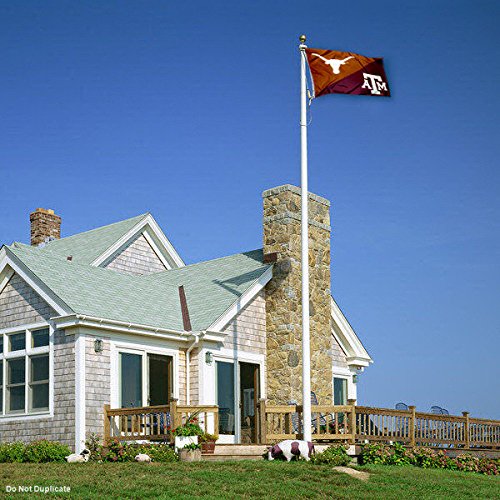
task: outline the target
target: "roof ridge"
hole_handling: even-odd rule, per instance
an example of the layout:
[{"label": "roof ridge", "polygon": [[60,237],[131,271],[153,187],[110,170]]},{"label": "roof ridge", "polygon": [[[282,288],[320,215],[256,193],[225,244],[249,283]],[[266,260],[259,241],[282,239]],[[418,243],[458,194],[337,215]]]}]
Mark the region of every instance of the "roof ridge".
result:
[{"label": "roof ridge", "polygon": [[[103,267],[86,264],[82,264],[74,261],[68,261],[68,260],[46,252],[40,252],[37,256],[38,247],[27,246],[27,248],[10,248],[11,252],[23,261],[23,253],[38,258],[46,259],[55,263],[75,267],[93,272],[101,273],[103,275],[114,276],[125,281],[128,280],[136,284],[140,283],[142,279],[149,275],[135,275],[117,272],[117,271]],[[165,282],[164,285],[176,288],[176,287]],[[29,267],[29,264],[24,263]]]},{"label": "roof ridge", "polygon": [[[224,256],[206,260],[190,264],[177,268],[170,269],[154,273],[147,275],[143,275],[149,277],[163,275],[167,273],[172,273],[176,271],[180,272],[187,269],[192,268],[196,266],[209,263],[214,262],[225,259],[235,256],[248,254],[256,252],[263,251],[263,248],[257,248],[257,249],[231,254]],[[262,262],[262,266],[266,266],[271,265]]]},{"label": "roof ridge", "polygon": [[[132,217],[101,226],[100,226],[77,233],[54,240],[49,243],[52,243],[67,240],[71,238],[79,236],[95,231],[113,226],[122,223],[131,221],[135,219],[140,220],[144,219],[146,217],[151,214],[149,211],[148,212]],[[51,245],[47,244],[42,248],[47,248]]]}]

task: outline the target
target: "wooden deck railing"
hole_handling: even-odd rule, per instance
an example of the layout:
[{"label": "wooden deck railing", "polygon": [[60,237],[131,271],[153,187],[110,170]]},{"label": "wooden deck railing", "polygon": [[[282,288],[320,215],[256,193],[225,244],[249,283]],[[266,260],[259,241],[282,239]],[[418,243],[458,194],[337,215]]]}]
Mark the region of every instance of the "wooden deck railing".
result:
[{"label": "wooden deck railing", "polygon": [[[351,444],[362,444],[368,442],[399,442],[410,446],[449,447],[469,449],[474,448],[491,449],[500,447],[500,421],[470,418],[468,411],[461,416],[445,415],[436,415],[431,413],[417,412],[415,406],[410,406],[408,410],[398,410],[357,406],[350,399],[347,405],[312,405],[312,437],[314,441],[340,441]],[[299,439],[302,434],[302,405],[269,405],[263,399],[259,403],[259,420],[260,442],[266,444],[285,439]]]},{"label": "wooden deck railing", "polygon": [[218,426],[218,406],[187,405],[178,405],[175,399],[169,405],[127,408],[119,408],[111,409],[109,405],[104,405],[104,441],[108,443],[110,439],[116,438],[121,441],[145,440],[168,441],[172,440],[172,431],[178,426],[186,423],[194,414],[198,424],[206,433],[217,434]]}]

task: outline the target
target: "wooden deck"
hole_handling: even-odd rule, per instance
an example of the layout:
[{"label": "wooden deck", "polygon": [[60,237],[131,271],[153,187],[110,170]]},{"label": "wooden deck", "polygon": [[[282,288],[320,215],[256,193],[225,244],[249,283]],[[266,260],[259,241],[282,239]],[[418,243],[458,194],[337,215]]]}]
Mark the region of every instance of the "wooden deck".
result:
[{"label": "wooden deck", "polygon": [[[398,410],[358,406],[351,399],[347,405],[313,405],[312,410],[312,438],[315,443],[344,443],[352,446],[380,442],[391,444],[397,442],[411,447],[420,446],[462,450],[500,450],[500,421],[470,417],[469,412],[463,412],[462,416],[439,415],[417,411],[413,405],[407,410]],[[218,407],[197,405],[185,406],[174,401],[165,406],[111,409],[107,404],[104,408],[104,440],[117,439],[121,441],[172,441],[172,430],[194,417],[204,431],[211,434],[217,434],[219,418]],[[260,445],[268,445],[284,439],[300,439],[302,435],[302,405],[270,405],[264,400],[259,400],[256,435]]]}]

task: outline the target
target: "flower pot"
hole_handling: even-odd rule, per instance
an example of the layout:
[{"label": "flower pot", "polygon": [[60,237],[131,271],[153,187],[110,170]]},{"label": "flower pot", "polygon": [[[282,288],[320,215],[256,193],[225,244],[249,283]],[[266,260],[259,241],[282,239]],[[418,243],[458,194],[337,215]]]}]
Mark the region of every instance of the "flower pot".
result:
[{"label": "flower pot", "polygon": [[180,449],[181,449],[190,444],[198,444],[198,436],[176,436],[175,439],[175,451],[178,453]]},{"label": "flower pot", "polygon": [[201,449],[189,450],[191,449],[180,449],[178,453],[179,453],[179,457],[180,461],[189,462],[201,461],[202,456],[201,451]]},{"label": "flower pot", "polygon": [[202,453],[209,454],[214,454],[215,446],[215,441],[208,441],[210,442],[205,442],[201,443],[201,449]]}]

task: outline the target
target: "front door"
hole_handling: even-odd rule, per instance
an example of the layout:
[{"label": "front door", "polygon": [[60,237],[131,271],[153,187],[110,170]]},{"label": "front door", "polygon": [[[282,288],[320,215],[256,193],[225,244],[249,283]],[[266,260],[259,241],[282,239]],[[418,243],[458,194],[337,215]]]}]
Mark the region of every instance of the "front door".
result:
[{"label": "front door", "polygon": [[241,362],[243,363],[239,363],[240,373],[239,382],[240,380],[240,442],[246,444],[258,442],[257,429],[257,407],[260,395],[259,372],[259,365]]},{"label": "front door", "polygon": [[148,354],[148,374],[149,378],[148,391],[148,406],[152,406],[165,405],[169,404],[172,392],[172,358],[169,356],[154,354]]}]

